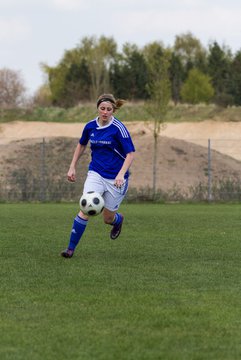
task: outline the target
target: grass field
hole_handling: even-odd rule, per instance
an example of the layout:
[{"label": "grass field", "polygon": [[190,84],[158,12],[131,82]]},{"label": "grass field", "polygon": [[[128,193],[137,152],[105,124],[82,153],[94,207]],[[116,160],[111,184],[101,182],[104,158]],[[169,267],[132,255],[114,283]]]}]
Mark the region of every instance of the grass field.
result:
[{"label": "grass field", "polygon": [[241,359],[241,205],[177,205],[129,204],[121,206],[126,218],[121,237],[115,241],[109,240],[108,235],[110,228],[102,223],[101,217],[91,219],[81,243],[72,260],[60,258],[59,253],[67,245],[72,222],[78,207],[72,204],[0,204],[1,286],[1,323],[0,360],[40,360],[56,359],[87,360],[192,359]]},{"label": "grass field", "polygon": [[[0,114],[0,124],[2,123],[19,120],[24,121],[33,121],[56,122],[62,123],[85,122],[96,116],[96,103],[89,103],[66,109],[52,106],[52,107],[19,108],[13,109],[1,109]],[[166,122],[197,122],[205,120],[228,121],[236,122],[241,121],[241,107],[237,107],[235,106],[226,108],[211,104],[208,105],[204,104],[191,105],[183,104],[174,105],[170,103],[165,119]],[[144,102],[127,102],[119,111],[118,109],[117,117],[124,121],[151,121],[149,112],[145,106]]]}]

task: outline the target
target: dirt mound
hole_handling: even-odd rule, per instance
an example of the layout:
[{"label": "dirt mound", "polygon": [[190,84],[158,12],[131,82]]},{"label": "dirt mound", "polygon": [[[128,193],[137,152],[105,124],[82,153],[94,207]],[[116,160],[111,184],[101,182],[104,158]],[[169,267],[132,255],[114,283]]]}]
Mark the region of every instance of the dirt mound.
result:
[{"label": "dirt mound", "polygon": [[[182,140],[206,147],[210,138],[211,142],[211,148],[241,161],[241,122],[222,122],[207,120],[202,122],[196,123],[185,122],[179,123],[169,123],[164,125],[161,131],[161,136]],[[64,123],[26,122],[17,121],[15,122],[1,124],[0,129],[0,144],[6,144],[12,141],[27,139],[31,139],[55,137],[63,137],[78,138],[82,131],[84,124],[80,123],[72,123],[68,124]],[[126,124],[132,136],[153,135],[153,122],[130,122]],[[139,150],[143,151],[144,148]]]},{"label": "dirt mound", "polygon": [[[51,187],[51,181],[57,181],[60,187],[65,183],[66,175],[73,152],[84,124],[69,124],[16,122],[1,125],[0,142],[0,170],[2,182],[15,182],[22,177],[27,181],[37,182],[40,177],[44,175],[47,186]],[[190,187],[196,187],[199,183],[208,184],[208,155],[207,142],[209,137],[213,137],[219,147],[218,137],[225,137],[224,141],[232,141],[237,147],[241,145],[238,139],[241,130],[239,124],[225,124],[207,121],[202,123],[194,124],[187,123],[166,125],[162,131],[158,141],[157,154],[157,168],[155,169],[156,187],[165,191],[178,187],[185,191]],[[130,186],[139,189],[153,186],[153,163],[154,159],[153,130],[151,123],[126,123],[132,135],[136,148],[136,157],[131,170],[132,174]],[[229,146],[220,147],[221,151],[217,151],[213,145],[211,153],[212,180],[218,180],[231,177],[237,179],[241,177],[241,168],[239,158],[241,152]],[[77,187],[79,192],[85,176],[90,155],[87,153],[79,169],[78,176],[79,185]],[[231,150],[237,157],[227,155]],[[32,183],[26,186],[35,187]],[[218,129],[219,125],[222,130]]]}]

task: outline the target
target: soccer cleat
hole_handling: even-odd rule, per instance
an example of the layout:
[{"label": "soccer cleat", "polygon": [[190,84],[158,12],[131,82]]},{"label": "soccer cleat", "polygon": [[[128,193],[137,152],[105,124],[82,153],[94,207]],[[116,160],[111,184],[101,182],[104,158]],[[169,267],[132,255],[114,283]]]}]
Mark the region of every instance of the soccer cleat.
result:
[{"label": "soccer cleat", "polygon": [[110,233],[110,237],[113,241],[114,240],[119,236],[121,232],[122,226],[124,220],[124,216],[121,214],[120,213],[121,218],[122,218],[120,223],[115,225],[114,224]]},{"label": "soccer cleat", "polygon": [[65,249],[65,250],[61,252],[61,256],[65,258],[71,258],[73,256],[74,252],[74,250],[69,249]]}]

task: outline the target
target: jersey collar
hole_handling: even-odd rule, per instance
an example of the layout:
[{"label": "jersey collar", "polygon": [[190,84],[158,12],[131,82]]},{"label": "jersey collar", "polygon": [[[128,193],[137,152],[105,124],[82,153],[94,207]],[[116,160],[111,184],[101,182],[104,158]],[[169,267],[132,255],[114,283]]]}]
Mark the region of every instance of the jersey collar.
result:
[{"label": "jersey collar", "polygon": [[112,116],[110,121],[107,125],[103,126],[100,126],[99,121],[99,117],[96,117],[95,121],[96,120],[97,127],[97,131],[99,129],[104,129],[108,127],[112,124],[114,120],[114,116]]}]

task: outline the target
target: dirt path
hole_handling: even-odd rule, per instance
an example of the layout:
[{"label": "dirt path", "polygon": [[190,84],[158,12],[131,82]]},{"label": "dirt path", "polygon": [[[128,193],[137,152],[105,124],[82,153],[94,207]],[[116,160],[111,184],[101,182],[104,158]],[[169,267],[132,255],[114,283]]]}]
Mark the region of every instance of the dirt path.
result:
[{"label": "dirt path", "polygon": [[[171,138],[183,140],[199,145],[207,147],[208,139],[211,139],[211,148],[229,156],[241,161],[241,122],[220,122],[207,120],[199,123],[169,123],[164,126],[161,132],[161,135]],[[62,137],[60,136],[78,138],[82,131],[84,124],[80,123],[67,123],[25,122],[17,121],[0,125],[0,144],[6,144],[14,140],[33,139],[46,137]],[[131,122],[126,124],[130,132],[133,136],[144,135],[151,135],[153,130],[152,123],[144,122]]]}]

